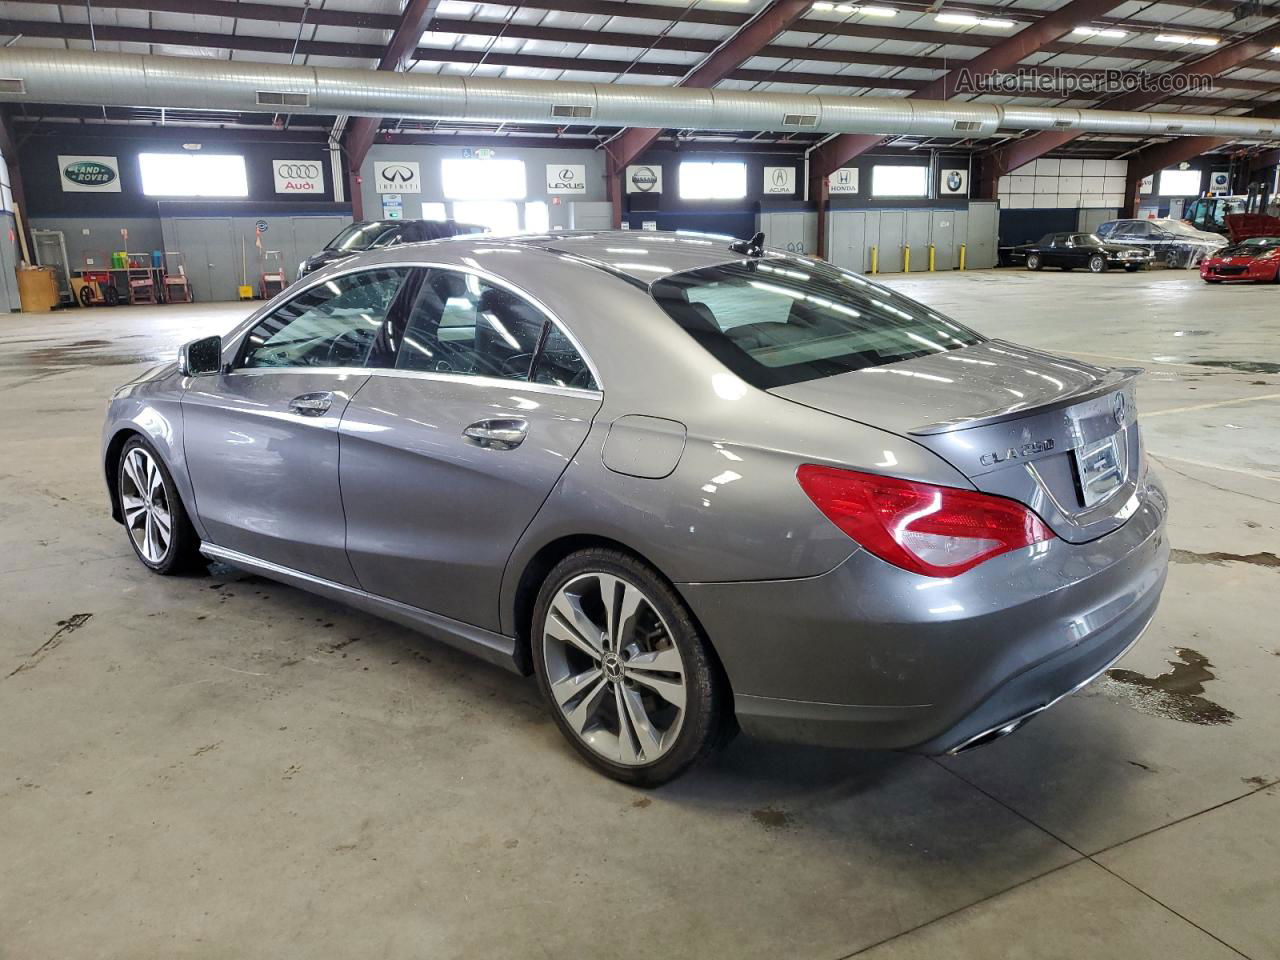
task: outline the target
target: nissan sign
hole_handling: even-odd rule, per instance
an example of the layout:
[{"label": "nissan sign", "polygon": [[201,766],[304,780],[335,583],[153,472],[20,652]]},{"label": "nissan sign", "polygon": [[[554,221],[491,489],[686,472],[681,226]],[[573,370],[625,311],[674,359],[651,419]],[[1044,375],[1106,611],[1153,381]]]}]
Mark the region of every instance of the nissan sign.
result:
[{"label": "nissan sign", "polygon": [[550,195],[562,195],[569,194],[582,195],[587,193],[585,165],[580,164],[546,164],[546,192]]},{"label": "nissan sign", "polygon": [[275,193],[320,195],[324,190],[323,163],[317,160],[272,160],[274,174]]},{"label": "nissan sign", "polygon": [[57,156],[62,188],[63,192],[121,192],[117,158],[112,156]]},{"label": "nissan sign", "polygon": [[417,161],[374,161],[374,172],[375,189],[377,193],[402,194],[416,194],[421,193],[420,167]]},{"label": "nissan sign", "polygon": [[662,170],[660,166],[635,165],[626,167],[626,193],[662,193]]}]

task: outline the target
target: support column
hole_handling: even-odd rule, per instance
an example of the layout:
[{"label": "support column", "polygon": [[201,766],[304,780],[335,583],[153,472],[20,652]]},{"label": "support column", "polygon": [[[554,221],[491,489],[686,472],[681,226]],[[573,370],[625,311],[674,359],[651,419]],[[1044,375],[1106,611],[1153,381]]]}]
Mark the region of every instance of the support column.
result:
[{"label": "support column", "polygon": [[364,220],[363,198],[360,172],[347,169],[347,189],[351,204],[353,220],[358,221]]},{"label": "support column", "polygon": [[817,216],[816,256],[826,259],[828,255],[827,232],[827,221],[829,194],[828,177],[813,172],[810,177],[809,190],[809,198],[814,202]]},{"label": "support column", "polygon": [[620,229],[623,215],[623,193],[624,189],[623,178],[625,174],[625,168],[619,169],[613,158],[612,154],[607,154],[605,178],[606,182],[606,190],[611,206],[611,225],[613,229]]}]

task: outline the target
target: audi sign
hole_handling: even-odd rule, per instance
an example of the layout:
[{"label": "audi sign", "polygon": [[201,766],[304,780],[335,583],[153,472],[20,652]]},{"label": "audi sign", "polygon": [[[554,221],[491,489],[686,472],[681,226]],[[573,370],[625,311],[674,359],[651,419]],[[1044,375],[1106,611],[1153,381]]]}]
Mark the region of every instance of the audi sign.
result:
[{"label": "audi sign", "polygon": [[272,160],[275,188],[275,193],[300,194],[322,194],[324,189],[323,163],[317,160],[286,160]]}]

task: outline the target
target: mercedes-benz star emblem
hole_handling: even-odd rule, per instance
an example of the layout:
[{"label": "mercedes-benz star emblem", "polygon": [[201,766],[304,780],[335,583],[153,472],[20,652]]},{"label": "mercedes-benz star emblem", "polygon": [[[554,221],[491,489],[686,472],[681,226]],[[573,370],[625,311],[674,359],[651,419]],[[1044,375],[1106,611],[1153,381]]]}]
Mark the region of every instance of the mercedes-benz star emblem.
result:
[{"label": "mercedes-benz star emblem", "polygon": [[1122,427],[1125,426],[1127,415],[1127,400],[1124,393],[1117,393],[1113,396],[1112,405],[1114,418],[1118,426]]}]

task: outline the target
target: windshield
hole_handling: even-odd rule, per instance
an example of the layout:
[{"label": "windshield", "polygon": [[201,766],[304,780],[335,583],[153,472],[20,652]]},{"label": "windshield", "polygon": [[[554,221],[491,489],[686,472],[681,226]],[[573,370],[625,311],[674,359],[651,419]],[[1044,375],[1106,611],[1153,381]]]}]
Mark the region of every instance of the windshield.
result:
[{"label": "windshield", "polygon": [[1218,255],[1250,255],[1254,256],[1280,247],[1280,237],[1254,237],[1225,249]]},{"label": "windshield", "polygon": [[713,355],[746,382],[765,389],[951,350],[981,342],[984,338],[914,301],[849,272],[795,257],[725,264],[674,275],[655,282],[650,289],[661,308]]},{"label": "windshield", "polygon": [[1156,221],[1161,228],[1169,232],[1192,236],[1198,236],[1203,232],[1181,220],[1167,219]]},{"label": "windshield", "polygon": [[369,249],[384,234],[395,228],[386,222],[369,222],[367,223],[355,223],[345,229],[326,245],[326,249],[342,251],[357,251]]}]

